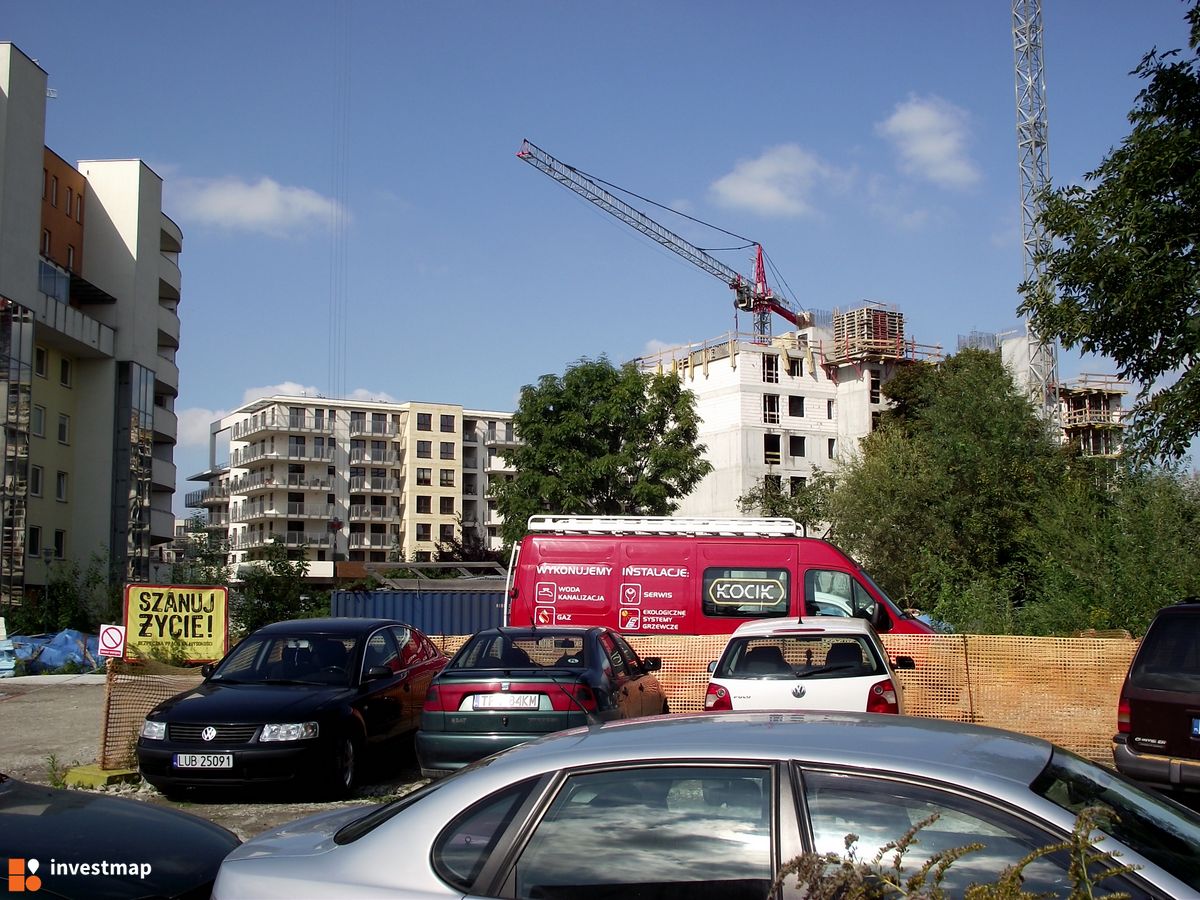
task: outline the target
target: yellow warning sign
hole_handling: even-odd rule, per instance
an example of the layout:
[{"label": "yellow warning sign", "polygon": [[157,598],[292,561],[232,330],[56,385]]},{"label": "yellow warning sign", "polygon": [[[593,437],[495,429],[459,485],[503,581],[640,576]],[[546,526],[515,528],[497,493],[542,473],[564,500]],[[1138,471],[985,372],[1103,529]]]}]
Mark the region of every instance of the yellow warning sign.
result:
[{"label": "yellow warning sign", "polygon": [[127,645],[136,655],[146,657],[158,655],[176,656],[180,649],[188,662],[204,662],[220,660],[228,649],[228,589],[220,586],[128,584],[125,588],[125,620]]}]

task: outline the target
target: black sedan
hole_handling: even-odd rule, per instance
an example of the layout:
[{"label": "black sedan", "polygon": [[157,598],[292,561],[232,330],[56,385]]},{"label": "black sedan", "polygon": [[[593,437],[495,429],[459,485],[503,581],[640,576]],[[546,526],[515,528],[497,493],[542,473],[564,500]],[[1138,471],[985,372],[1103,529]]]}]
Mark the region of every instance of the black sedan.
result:
[{"label": "black sedan", "polygon": [[661,668],[660,657],[641,659],[620,634],[607,627],[492,628],[476,634],[459,650],[428,690],[415,747],[423,776],[439,777],[493,753],[554,731],[597,722],[668,713],[667,697],[653,672]]},{"label": "black sedan", "polygon": [[208,898],[221,860],[240,843],[236,835],[204,819],[155,804],[79,790],[64,790],[26,783],[0,774],[0,857],[4,858],[0,881],[9,895],[22,892],[39,897],[127,898],[132,897]]},{"label": "black sedan", "polygon": [[418,727],[420,706],[432,679],[447,663],[446,657],[427,637],[411,626],[385,619],[329,618],[279,622],[260,629],[241,641],[215,668],[205,667],[205,683],[160,703],[145,718],[135,750],[144,779],[168,795],[185,788],[284,783],[333,794],[347,794],[355,785],[363,755],[411,733]]}]

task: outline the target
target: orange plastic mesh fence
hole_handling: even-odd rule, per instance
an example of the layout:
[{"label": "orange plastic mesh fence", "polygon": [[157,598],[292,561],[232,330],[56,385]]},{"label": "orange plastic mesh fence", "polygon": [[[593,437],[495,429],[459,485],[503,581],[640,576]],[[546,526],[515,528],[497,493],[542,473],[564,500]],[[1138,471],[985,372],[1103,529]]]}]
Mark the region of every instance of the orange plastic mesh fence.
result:
[{"label": "orange plastic mesh fence", "polygon": [[[1111,764],[1111,740],[1116,728],[1116,710],[1120,689],[1137,643],[1130,639],[1065,638],[971,635],[884,635],[883,640],[891,657],[910,656],[917,668],[898,672],[908,715],[979,723],[1042,737],[1097,762]],[[159,701],[200,684],[198,670],[110,662],[100,764],[106,769],[135,765],[133,749],[143,717]],[[627,640],[642,657],[661,657],[663,667],[658,674],[673,712],[702,711],[710,661],[718,659],[727,636],[629,636]],[[465,642],[466,636],[429,636],[449,656]]]}]

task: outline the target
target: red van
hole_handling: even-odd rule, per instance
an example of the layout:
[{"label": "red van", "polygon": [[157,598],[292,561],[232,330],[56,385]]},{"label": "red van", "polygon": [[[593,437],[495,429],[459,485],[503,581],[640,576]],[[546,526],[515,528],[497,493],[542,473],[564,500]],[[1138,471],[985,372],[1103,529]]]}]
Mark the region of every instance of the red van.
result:
[{"label": "red van", "polygon": [[629,634],[727,634],[747,620],[806,615],[840,615],[867,618],[880,633],[934,633],[927,624],[898,608],[855,561],[827,541],[802,536],[794,520],[777,518],[713,519],[657,517],[535,516],[529,520],[528,533],[514,551],[508,577],[505,622],[512,625],[601,625]]}]

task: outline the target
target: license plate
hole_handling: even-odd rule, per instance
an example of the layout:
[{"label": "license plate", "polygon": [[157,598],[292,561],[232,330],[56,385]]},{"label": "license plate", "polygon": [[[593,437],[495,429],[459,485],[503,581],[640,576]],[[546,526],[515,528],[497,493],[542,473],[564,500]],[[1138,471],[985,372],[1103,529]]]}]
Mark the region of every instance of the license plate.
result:
[{"label": "license plate", "polygon": [[225,769],[233,767],[233,754],[183,754],[175,754],[174,763],[175,768],[208,768]]},{"label": "license plate", "polygon": [[1192,726],[1191,733],[1193,737],[1200,737],[1200,718],[1192,718]]},{"label": "license plate", "polygon": [[473,708],[477,710],[484,709],[538,709],[540,701],[540,694],[515,694],[494,693],[490,694],[478,694],[473,696]]}]

